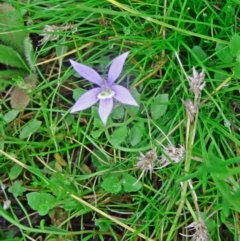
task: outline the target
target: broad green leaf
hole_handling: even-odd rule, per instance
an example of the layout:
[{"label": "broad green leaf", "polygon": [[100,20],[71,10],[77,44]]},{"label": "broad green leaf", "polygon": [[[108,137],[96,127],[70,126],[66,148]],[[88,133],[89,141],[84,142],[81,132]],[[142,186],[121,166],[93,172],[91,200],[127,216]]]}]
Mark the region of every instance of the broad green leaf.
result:
[{"label": "broad green leaf", "polygon": [[240,53],[240,36],[238,34],[234,34],[230,41],[230,53],[233,55],[231,56],[237,57]]},{"label": "broad green leaf", "polygon": [[26,195],[27,197],[28,203],[31,208],[36,211],[41,215],[46,215],[54,206],[56,202],[56,198],[50,194],[46,193],[31,192]]},{"label": "broad green leaf", "polygon": [[222,208],[220,212],[221,220],[224,222],[226,222],[227,217],[229,217],[230,211],[231,213],[229,204],[223,197],[222,201],[223,200],[221,204],[222,204]]},{"label": "broad green leaf", "polygon": [[[95,116],[94,119],[93,124],[94,128],[99,128],[100,130],[99,129],[100,132],[98,134],[103,131],[105,126],[104,125],[100,119],[99,115]],[[109,120],[111,120],[110,117]],[[94,108],[93,106],[92,108]]]},{"label": "broad green leaf", "polygon": [[63,209],[66,211],[70,211],[68,212],[72,211],[81,210],[79,209],[83,210],[86,209],[87,211],[87,208],[83,206],[80,202],[72,198],[67,198],[69,199],[64,199],[64,204]]},{"label": "broad green leaf", "polygon": [[114,108],[111,114],[111,117],[114,119],[119,119],[123,118],[124,114],[124,110],[123,106],[119,106],[115,108]]},{"label": "broad green leaf", "polygon": [[122,180],[122,184],[125,192],[135,192],[142,188],[142,186],[141,182],[140,182],[134,177],[127,173],[124,173],[123,179]]},{"label": "broad green leaf", "polygon": [[[0,150],[4,151],[4,141],[0,139]],[[0,152],[0,156],[2,156],[2,154]]]},{"label": "broad green leaf", "polygon": [[78,100],[86,91],[87,90],[80,88],[76,88],[78,89],[74,89],[73,92],[73,96],[74,100]]},{"label": "broad green leaf", "polygon": [[22,78],[29,73],[28,72],[27,70],[17,69],[13,69],[9,70],[1,70],[0,73],[0,92],[5,90],[7,86],[11,84],[11,82],[9,80],[13,78],[17,78],[20,77]]},{"label": "broad green leaf", "polygon": [[21,173],[23,169],[23,167],[17,164],[14,164],[11,168],[9,174],[10,179],[12,180],[17,178]]},{"label": "broad green leaf", "polygon": [[7,87],[10,83],[8,81],[1,79],[0,80],[0,92],[5,91]]},{"label": "broad green leaf", "polygon": [[107,166],[102,162],[108,163],[109,161],[106,155],[105,155],[101,152],[98,150],[96,151],[95,149],[94,154],[91,155],[91,161],[97,170],[99,171],[99,167],[104,166],[105,169],[109,168],[107,167],[109,166]]},{"label": "broad green leaf", "polygon": [[192,50],[196,55],[200,61],[203,61],[207,59],[207,55],[206,54],[202,49],[200,46],[194,46],[192,49]]},{"label": "broad green leaf", "polygon": [[4,44],[13,47],[23,58],[24,54],[24,40],[27,36],[27,32],[24,31],[24,24],[22,20],[22,15],[25,14],[18,11],[11,5],[7,3],[3,3],[1,4],[0,5],[0,39]]},{"label": "broad green leaf", "polygon": [[157,120],[158,119],[165,114],[169,100],[169,95],[167,94],[158,94],[154,99],[152,104],[151,105],[151,113],[153,120]]},{"label": "broad green leaf", "polygon": [[26,69],[26,64],[25,66],[24,62],[19,54],[11,47],[6,46],[2,45],[0,45],[0,63],[2,63],[8,66],[15,67],[23,69]]},{"label": "broad green leaf", "polygon": [[42,123],[42,122],[35,119],[28,122],[28,123],[24,125],[23,129],[21,130],[19,138],[22,139],[28,138],[29,136],[38,130]]},{"label": "broad green leaf", "polygon": [[101,184],[101,187],[105,190],[110,193],[116,194],[121,191],[122,188],[119,180],[116,176],[111,176],[107,177]]},{"label": "broad green leaf", "polygon": [[114,145],[118,145],[124,141],[126,140],[127,134],[127,127],[125,126],[121,126],[123,127],[120,127],[116,129],[115,130],[111,136],[111,141]]},{"label": "broad green leaf", "polygon": [[[228,183],[227,184],[225,180],[228,175],[228,170],[230,169],[225,166],[225,161],[216,157],[212,152],[208,152],[210,153],[206,159],[207,165],[208,163],[207,167],[217,188],[220,192],[222,196],[223,203],[227,211],[229,205],[233,207],[236,211],[240,212],[240,203],[239,198],[236,197],[233,193],[232,189]],[[231,177],[229,177],[229,181],[231,182]],[[225,212],[224,216],[227,213]]]},{"label": "broad green leaf", "polygon": [[[0,81],[5,80],[5,81],[13,78],[17,78],[19,76],[22,78],[28,74],[30,73],[26,70],[20,69],[11,69],[9,70],[1,70],[0,73]],[[8,83],[9,85],[9,82]]]},{"label": "broad green leaf", "polygon": [[[125,109],[127,110],[128,114],[132,116],[136,116],[139,110],[139,106],[124,105]],[[138,103],[140,103],[140,95],[135,87],[134,89],[133,89],[130,91],[133,97],[136,101]]]},{"label": "broad green leaf", "polygon": [[13,121],[17,116],[19,112],[18,110],[10,110],[10,111],[6,113],[3,117],[3,119],[7,124]]},{"label": "broad green leaf", "polygon": [[91,131],[91,135],[94,139],[98,139],[101,135],[103,131],[104,130],[93,130],[95,131]]},{"label": "broad green leaf", "polygon": [[109,222],[108,221],[106,222],[105,220],[99,219],[95,219],[95,226],[96,224],[99,228],[100,232],[105,232],[109,231]]},{"label": "broad green leaf", "polygon": [[129,133],[129,140],[132,146],[134,146],[138,144],[141,140],[144,132],[144,123],[140,122],[136,123],[132,126],[132,127]]},{"label": "broad green leaf", "polygon": [[218,57],[223,63],[230,64],[233,62],[233,56],[231,55],[229,46],[223,45],[225,44],[217,43],[215,48],[216,54]]},{"label": "broad green leaf", "polygon": [[[93,124],[94,128],[99,128],[99,131],[104,130],[104,126],[105,127],[100,118],[98,111],[98,107],[96,106],[92,106],[91,109],[91,115],[94,119]],[[111,121],[111,118],[108,118],[108,123],[112,122]]]},{"label": "broad green leaf", "polygon": [[227,78],[228,76],[229,78],[229,73],[226,71],[222,70],[218,72],[215,72],[214,75],[214,79],[219,80],[223,80]]},{"label": "broad green leaf", "polygon": [[240,62],[236,62],[236,64],[234,66],[233,70],[235,78],[240,79]]},{"label": "broad green leaf", "polygon": [[7,190],[15,196],[15,197],[22,196],[23,194],[27,189],[23,187],[22,186],[21,182],[19,181],[15,181],[12,186]]},{"label": "broad green leaf", "polygon": [[[66,190],[73,192],[75,192],[77,191],[76,187],[73,183],[72,180],[65,178],[65,176],[61,175],[61,174],[57,172],[53,174],[52,174],[50,178],[51,184],[52,192],[53,193],[59,197],[62,195],[67,196],[64,190]],[[58,188],[60,187],[64,187],[66,189],[62,190],[64,189]],[[52,184],[58,184],[54,187]]]}]

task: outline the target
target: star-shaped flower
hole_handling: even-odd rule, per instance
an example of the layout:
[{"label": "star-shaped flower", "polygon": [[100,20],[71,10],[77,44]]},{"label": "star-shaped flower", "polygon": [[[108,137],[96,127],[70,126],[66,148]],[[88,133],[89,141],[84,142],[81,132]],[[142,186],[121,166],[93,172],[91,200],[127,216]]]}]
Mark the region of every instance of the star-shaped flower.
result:
[{"label": "star-shaped flower", "polygon": [[71,64],[77,73],[84,78],[93,83],[99,86],[90,90],[85,93],[79,98],[71,109],[70,113],[75,113],[73,112],[81,111],[90,107],[99,101],[99,115],[103,123],[106,124],[108,118],[113,108],[113,98],[122,103],[123,104],[138,106],[138,103],[134,99],[129,91],[125,87],[118,85],[114,84],[114,83],[120,75],[124,64],[129,52],[125,52],[117,57],[113,60],[108,72],[108,76],[106,80],[101,77],[95,70],[87,66],[76,62],[70,59]]}]

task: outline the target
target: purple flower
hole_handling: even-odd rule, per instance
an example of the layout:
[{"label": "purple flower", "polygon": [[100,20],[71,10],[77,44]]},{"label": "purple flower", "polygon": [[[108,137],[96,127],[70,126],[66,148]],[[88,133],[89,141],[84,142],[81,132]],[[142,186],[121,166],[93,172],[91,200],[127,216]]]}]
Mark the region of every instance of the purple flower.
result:
[{"label": "purple flower", "polygon": [[122,69],[129,52],[125,52],[117,57],[113,60],[108,72],[108,76],[106,80],[101,77],[95,70],[87,66],[76,62],[70,59],[71,64],[77,73],[84,78],[93,83],[99,86],[90,90],[85,93],[79,98],[71,109],[70,113],[75,113],[73,112],[81,111],[90,107],[99,101],[99,115],[103,123],[106,124],[108,118],[113,108],[113,98],[122,103],[129,105],[138,106],[137,102],[134,99],[129,91],[125,87],[118,85],[114,84],[114,83],[122,72]]}]

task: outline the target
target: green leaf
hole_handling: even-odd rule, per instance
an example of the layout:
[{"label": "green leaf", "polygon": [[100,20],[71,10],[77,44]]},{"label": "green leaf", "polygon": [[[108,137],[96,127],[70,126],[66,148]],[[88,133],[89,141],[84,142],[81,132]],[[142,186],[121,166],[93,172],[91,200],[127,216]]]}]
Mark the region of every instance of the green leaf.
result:
[{"label": "green leaf", "polygon": [[[105,155],[101,152],[97,150],[98,151],[94,151],[94,154],[91,155],[91,161],[97,170],[99,171],[99,168],[103,166],[104,166],[105,170],[106,169],[110,166],[106,166],[106,165],[102,163],[104,162],[108,163],[109,161],[106,155]],[[102,160],[103,162],[100,161]]]},{"label": "green leaf", "polygon": [[102,129],[98,130],[91,131],[91,135],[94,139],[98,139],[101,135],[103,131]]},{"label": "green leaf", "polygon": [[169,100],[169,95],[167,94],[158,94],[154,99],[152,104],[151,105],[151,113],[153,120],[157,120],[158,119],[165,114]]},{"label": "green leaf", "polygon": [[136,123],[135,123],[131,129],[129,133],[129,140],[132,146],[134,146],[138,144],[141,140],[144,132],[144,123],[140,122]]},{"label": "green leaf", "polygon": [[28,72],[27,70],[17,69],[14,69],[10,70],[1,70],[0,73],[0,92],[3,91],[5,91],[6,87],[12,83],[9,80],[13,78],[18,78],[20,75],[22,78],[29,73]]},{"label": "green leaf", "polygon": [[127,128],[126,126],[122,126],[122,127],[117,128],[113,133],[110,138],[111,138],[111,142],[115,145],[119,145],[121,143],[126,139],[127,135]]},{"label": "green leaf", "polygon": [[219,80],[223,80],[227,78],[228,76],[229,78],[229,73],[228,72],[224,70],[220,70],[219,72],[215,72],[214,75],[214,79]]},{"label": "green leaf", "polygon": [[21,173],[23,169],[23,167],[17,164],[14,164],[11,168],[9,174],[10,179],[12,180],[17,178]]},{"label": "green leaf", "polygon": [[3,119],[7,124],[13,121],[17,116],[19,112],[18,110],[10,110],[10,111],[6,113],[3,117]]},{"label": "green leaf", "polygon": [[125,172],[122,180],[122,184],[125,192],[135,192],[141,189],[142,187],[142,186],[141,182],[140,182],[134,177],[127,173],[126,174]]},{"label": "green leaf", "polygon": [[10,83],[8,81],[1,79],[0,80],[0,92],[5,91],[7,87]]},{"label": "green leaf", "polygon": [[[26,70],[20,69],[11,69],[9,70],[1,70],[0,73],[0,82],[4,80],[5,80],[5,81],[13,78],[17,78],[19,76],[22,78],[28,74],[30,73]],[[8,83],[9,85],[9,82]]]},{"label": "green leaf", "polygon": [[217,43],[216,46],[215,50],[216,52],[217,57],[218,55],[219,61],[220,59],[223,63],[230,64],[232,63],[234,59],[230,52],[230,50],[229,46],[223,45],[225,44]]},{"label": "green leaf", "polygon": [[[4,151],[4,141],[0,139],[0,150]],[[0,152],[0,156],[2,156],[2,154]]]},{"label": "green leaf", "polygon": [[34,65],[35,63],[35,55],[33,45],[31,39],[28,37],[27,36],[24,40],[24,51],[25,57],[29,67],[30,67],[33,72],[36,72],[36,69]]},{"label": "green leaf", "polygon": [[236,62],[236,64],[234,66],[233,70],[235,78],[239,79],[240,77],[240,62]]},{"label": "green leaf", "polygon": [[109,176],[101,183],[101,187],[105,190],[110,193],[116,194],[121,191],[122,188],[119,180],[116,176]]},{"label": "green leaf", "polygon": [[223,202],[220,204],[222,204],[222,208],[220,213],[221,219],[223,222],[226,222],[227,217],[229,217],[231,210],[230,212],[230,207],[228,202],[223,197]]},{"label": "green leaf", "polygon": [[23,127],[23,128],[20,133],[20,134],[19,138],[22,139],[28,138],[29,136],[38,130],[42,123],[42,122],[35,119],[30,121]]},{"label": "green leaf", "polygon": [[4,4],[0,4],[0,39],[4,44],[13,47],[23,58],[24,54],[24,40],[27,36],[27,32],[24,31],[24,24],[22,20],[22,17],[19,11],[17,11],[14,7],[7,3],[2,3]]},{"label": "green leaf", "polygon": [[[225,165],[225,160],[223,160],[217,157],[211,152],[209,152],[208,156],[206,159],[208,171],[209,171],[217,188],[220,192],[222,197],[223,203],[226,206],[223,208],[227,208],[229,205],[233,207],[236,211],[240,212],[240,203],[239,198],[236,197],[233,193],[233,191],[231,187],[225,180],[226,180],[226,176],[228,176],[228,169]],[[229,178],[230,183],[231,182],[231,178]]]},{"label": "green leaf", "polygon": [[95,226],[96,224],[99,228],[100,232],[105,232],[109,231],[109,222],[106,221],[101,219],[95,219]]},{"label": "green leaf", "polygon": [[23,187],[22,186],[21,182],[19,181],[15,181],[12,186],[7,190],[15,196],[15,197],[22,196],[23,194],[27,189]]},{"label": "green leaf", "polygon": [[50,194],[45,193],[31,192],[26,195],[27,197],[28,203],[32,209],[38,212],[40,216],[41,215],[45,215],[48,214],[48,213],[54,206],[56,202],[56,198]]},{"label": "green leaf", "polygon": [[80,88],[76,88],[78,89],[73,90],[73,97],[75,101],[79,99],[86,91],[87,90]]},{"label": "green leaf", "polygon": [[[124,105],[125,108],[130,116],[136,116],[139,110],[139,106]],[[136,101],[138,103],[140,103],[140,95],[137,90],[136,88],[135,88],[131,90],[131,93],[133,97]]]},{"label": "green leaf", "polygon": [[72,198],[68,198],[70,199],[64,199],[64,204],[63,209],[68,212],[75,211],[80,209],[82,210],[86,209],[87,211],[87,208],[83,206],[80,202]]},{"label": "green leaf", "polygon": [[[104,125],[101,120],[99,116],[98,109],[98,107],[94,106],[92,106],[91,109],[91,117],[95,118],[94,119],[93,124],[94,128],[98,128],[102,130],[103,130],[105,126]],[[110,121],[111,123],[111,118],[109,118],[108,121],[108,122]]]},{"label": "green leaf", "polygon": [[230,41],[230,53],[233,55],[231,56],[237,57],[240,53],[240,36],[238,34],[234,34]]},{"label": "green leaf", "polygon": [[123,106],[119,106],[115,108],[114,108],[111,114],[111,117],[114,119],[119,119],[123,118],[124,114],[124,110]]},{"label": "green leaf", "polygon": [[0,63],[2,63],[6,65],[19,68],[26,69],[26,65],[25,67],[24,62],[19,54],[11,47],[6,46],[2,45],[0,45]]},{"label": "green leaf", "polygon": [[200,61],[205,61],[207,59],[207,55],[206,54],[202,49],[200,46],[194,46],[192,49],[192,50],[196,55]]}]

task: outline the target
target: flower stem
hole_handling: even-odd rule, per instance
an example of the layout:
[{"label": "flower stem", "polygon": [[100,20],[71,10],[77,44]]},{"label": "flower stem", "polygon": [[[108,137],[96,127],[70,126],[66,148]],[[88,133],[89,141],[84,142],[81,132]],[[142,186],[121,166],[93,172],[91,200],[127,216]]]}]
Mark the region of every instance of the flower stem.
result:
[{"label": "flower stem", "polygon": [[[186,153],[184,171],[186,177],[189,173],[191,164],[192,150],[192,145],[194,141],[196,129],[197,122],[198,110],[195,116],[195,121],[191,122],[190,118],[188,117],[187,125],[186,138]],[[173,240],[173,236],[176,230],[177,224],[178,224],[178,220],[181,214],[186,200],[187,188],[188,184],[188,180],[185,180],[183,184],[181,193],[181,197],[179,205],[172,225],[167,237],[167,241],[171,241]]]}]

